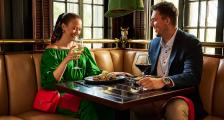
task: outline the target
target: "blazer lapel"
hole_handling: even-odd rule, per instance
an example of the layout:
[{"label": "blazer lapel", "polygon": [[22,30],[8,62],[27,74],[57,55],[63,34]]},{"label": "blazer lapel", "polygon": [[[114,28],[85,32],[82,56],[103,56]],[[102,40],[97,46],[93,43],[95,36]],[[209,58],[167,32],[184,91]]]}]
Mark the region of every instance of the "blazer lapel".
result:
[{"label": "blazer lapel", "polygon": [[177,52],[176,45],[174,45],[171,52],[170,57],[168,68],[169,70],[170,68],[170,67],[175,57]]},{"label": "blazer lapel", "polygon": [[178,50],[177,46],[178,48],[177,44],[178,45],[180,31],[178,30],[173,44],[172,50],[170,56],[168,67],[169,71],[170,69],[170,67],[173,62],[175,57]]},{"label": "blazer lapel", "polygon": [[160,52],[161,47],[160,44],[161,39],[160,38],[158,46],[156,47],[157,49],[156,48],[154,59],[153,58],[154,62],[152,62],[156,64],[153,64],[152,69],[153,73],[156,73],[157,72],[156,68],[158,59]]}]

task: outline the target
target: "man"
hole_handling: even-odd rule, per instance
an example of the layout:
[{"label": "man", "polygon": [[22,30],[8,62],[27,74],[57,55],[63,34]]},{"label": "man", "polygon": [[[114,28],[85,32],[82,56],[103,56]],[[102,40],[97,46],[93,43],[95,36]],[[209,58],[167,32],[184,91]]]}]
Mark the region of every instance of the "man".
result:
[{"label": "man", "polygon": [[[151,42],[149,51],[148,51],[152,65],[151,70],[146,70],[145,73],[147,75],[152,75],[159,76],[159,78],[154,78],[149,76],[145,77],[139,81],[140,85],[147,89],[160,89],[165,87],[174,88],[181,88],[190,86],[194,86],[198,87],[201,78],[203,61],[202,52],[202,48],[200,43],[195,36],[189,34],[184,32],[177,28],[177,22],[178,12],[176,8],[172,3],[168,2],[162,2],[157,4],[152,7],[151,25],[154,29],[158,37],[154,38]],[[167,105],[167,107],[165,115],[166,119],[174,120],[179,119],[183,120],[188,118],[188,107],[186,103],[182,100],[178,99]],[[198,91],[192,95],[187,97],[191,97],[194,103],[196,112],[196,118],[197,120],[202,117],[203,113],[202,105],[199,96]]]}]

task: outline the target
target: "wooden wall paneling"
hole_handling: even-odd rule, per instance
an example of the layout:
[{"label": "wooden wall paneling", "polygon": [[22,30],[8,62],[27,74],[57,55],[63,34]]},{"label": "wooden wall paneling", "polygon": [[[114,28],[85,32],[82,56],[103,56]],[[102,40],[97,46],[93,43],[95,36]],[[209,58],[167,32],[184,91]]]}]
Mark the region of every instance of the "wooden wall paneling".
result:
[{"label": "wooden wall paneling", "polygon": [[[13,31],[12,29],[13,34],[12,35],[14,39],[31,39],[32,37],[32,17],[31,6],[32,2],[29,0],[13,0],[12,3],[12,25]],[[8,14],[10,14],[9,12]]]},{"label": "wooden wall paneling", "polygon": [[52,7],[53,9],[52,2],[53,4],[52,0],[35,0],[31,1],[33,2],[33,20],[34,18],[33,23],[34,29],[33,34],[33,38],[36,39],[49,39],[52,31],[53,22],[52,21],[52,13],[53,15],[52,10],[53,12]]},{"label": "wooden wall paneling", "polygon": [[11,20],[12,22],[11,18],[12,20],[11,11],[11,1],[9,0],[0,0],[0,39],[11,39],[12,37],[12,27]]},{"label": "wooden wall paneling", "polygon": [[37,26],[36,27],[37,22],[37,13],[36,9],[37,5],[36,0],[32,0],[32,19],[33,33],[33,39],[37,39],[37,30],[36,32]]},{"label": "wooden wall paneling", "polygon": [[3,37],[4,31],[4,0],[0,0],[0,27],[1,25],[0,30],[0,39],[4,38]]},{"label": "wooden wall paneling", "polygon": [[14,0],[12,6],[12,12],[13,20],[12,18],[13,30],[13,38],[24,38],[24,34],[23,19],[23,1],[19,0]]}]

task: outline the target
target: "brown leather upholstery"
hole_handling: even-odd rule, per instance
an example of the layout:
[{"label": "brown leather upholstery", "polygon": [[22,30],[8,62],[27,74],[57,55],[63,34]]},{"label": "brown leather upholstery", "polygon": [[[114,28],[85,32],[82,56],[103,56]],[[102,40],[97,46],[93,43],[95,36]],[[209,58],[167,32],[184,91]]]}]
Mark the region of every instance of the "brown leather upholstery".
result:
[{"label": "brown leather upholstery", "polygon": [[35,68],[33,60],[32,54],[14,54],[10,55],[5,55],[6,60],[6,64],[8,83],[9,94],[10,114],[12,114],[13,115],[31,110],[36,91],[37,91],[36,84]]},{"label": "brown leather upholstery", "polygon": [[35,111],[28,111],[30,112],[23,113],[17,116],[27,120],[79,120],[79,119],[66,116],[58,114],[53,114],[41,112]]},{"label": "brown leather upholstery", "polygon": [[215,58],[209,57],[204,57],[203,60],[203,70],[202,79],[200,85],[200,95],[202,99],[203,104],[205,109],[208,113],[209,115],[203,120],[224,120],[224,102],[223,104],[224,98],[224,93],[223,95],[224,87],[224,59]]},{"label": "brown leather upholstery", "polygon": [[103,70],[109,71],[110,72],[114,71],[113,62],[109,51],[95,51],[94,54],[97,65]]},{"label": "brown leather upholstery", "polygon": [[213,105],[212,103],[213,107],[213,115],[218,116],[224,118],[224,59],[221,59],[220,62],[219,67],[217,73],[215,84],[214,90]]},{"label": "brown leather upholstery", "polygon": [[39,53],[35,53],[37,54],[33,54],[33,56],[35,67],[36,76],[37,82],[37,86],[39,90],[41,87],[41,82],[40,73],[40,69],[41,55],[43,54]]},{"label": "brown leather upholstery", "polygon": [[124,54],[123,50],[114,50],[109,53],[111,53],[111,57],[113,62],[114,71],[119,72],[123,71],[123,66],[124,60],[123,55],[124,57],[123,53]]},{"label": "brown leather upholstery", "polygon": [[[33,100],[36,94],[38,88],[40,88],[40,68],[41,53],[33,54],[14,53],[16,54],[0,55],[0,114],[5,116],[0,116],[0,120],[20,120],[20,118],[28,119],[33,120],[45,119],[52,120],[63,120],[65,119],[70,120],[75,120],[74,118],[68,117],[61,115],[52,114],[34,111],[32,109]],[[205,110],[210,114],[204,120],[224,120],[224,93],[223,95],[224,87],[224,59],[215,58],[209,57],[204,57],[203,71],[202,75],[202,79],[200,85],[200,93]],[[99,67],[104,70],[111,71],[121,71],[128,72],[135,75],[139,75],[140,71],[136,68],[135,63],[138,54],[147,52],[148,51],[130,50],[104,49],[90,51]],[[19,117],[12,117],[13,115]],[[7,116],[9,114],[12,116]]]},{"label": "brown leather upholstery", "polygon": [[213,92],[214,84],[216,77],[216,73],[218,68],[219,62],[219,58],[205,57],[203,59],[203,70],[202,77],[200,85],[200,89],[199,89],[203,104],[206,111],[210,114],[211,114],[212,106],[212,102]]},{"label": "brown leather upholstery", "polygon": [[208,116],[203,120],[224,120],[223,118],[212,116]]},{"label": "brown leather upholstery", "polygon": [[6,78],[5,69],[5,65],[4,56],[2,55],[0,55],[0,115],[7,115],[8,113],[8,91]]},{"label": "brown leather upholstery", "polygon": [[23,119],[18,117],[12,116],[0,116],[0,120],[23,120]]},{"label": "brown leather upholstery", "polygon": [[132,70],[132,66],[136,52],[137,51],[124,51],[124,66],[123,64],[124,68],[123,67],[124,71],[129,73],[133,74]]}]

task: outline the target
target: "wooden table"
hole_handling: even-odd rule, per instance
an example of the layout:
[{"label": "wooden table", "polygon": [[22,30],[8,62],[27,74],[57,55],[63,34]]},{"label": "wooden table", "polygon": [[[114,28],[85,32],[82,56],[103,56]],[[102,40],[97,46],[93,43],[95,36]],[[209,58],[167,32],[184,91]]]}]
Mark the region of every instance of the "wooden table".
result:
[{"label": "wooden table", "polygon": [[190,87],[186,88],[173,90],[171,89],[158,90],[144,91],[140,91],[136,92],[132,87],[133,84],[131,82],[127,81],[120,83],[108,85],[90,85],[86,84],[82,81],[78,81],[80,82],[75,82],[74,85],[75,86],[72,90],[64,85],[58,85],[57,88],[58,90],[67,92],[68,93],[74,94],[88,100],[101,104],[105,105],[109,107],[114,108],[118,110],[125,110],[149,103],[151,101],[163,99],[167,99],[174,96],[180,95],[184,95],[189,94],[195,91],[195,87]]}]

